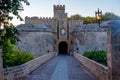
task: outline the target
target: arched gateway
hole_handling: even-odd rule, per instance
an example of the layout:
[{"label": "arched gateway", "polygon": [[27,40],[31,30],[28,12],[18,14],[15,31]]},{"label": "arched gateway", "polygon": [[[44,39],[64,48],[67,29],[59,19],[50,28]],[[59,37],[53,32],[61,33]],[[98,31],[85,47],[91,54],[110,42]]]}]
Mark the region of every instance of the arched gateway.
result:
[{"label": "arched gateway", "polygon": [[64,41],[63,41],[59,43],[58,48],[59,54],[68,54],[68,44]]}]

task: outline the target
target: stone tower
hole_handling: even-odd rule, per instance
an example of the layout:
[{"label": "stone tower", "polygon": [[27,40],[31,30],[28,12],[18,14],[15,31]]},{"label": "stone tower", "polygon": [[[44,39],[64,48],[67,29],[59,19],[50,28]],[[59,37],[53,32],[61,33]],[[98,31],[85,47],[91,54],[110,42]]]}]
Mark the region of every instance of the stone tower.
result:
[{"label": "stone tower", "polygon": [[65,5],[54,5],[54,18],[58,19],[59,18],[59,14],[61,14],[65,13]]},{"label": "stone tower", "polygon": [[[67,13],[65,13],[65,5],[54,5],[54,17],[57,21],[57,27],[56,40],[56,48],[58,48],[57,51],[58,53],[68,53],[70,52],[69,48],[70,50],[69,46],[70,48],[69,41],[70,43],[69,38],[69,28],[67,20]],[[64,47],[65,45],[66,47],[65,46],[66,50],[64,52],[58,52],[62,50],[59,49],[61,48],[59,47]]]}]

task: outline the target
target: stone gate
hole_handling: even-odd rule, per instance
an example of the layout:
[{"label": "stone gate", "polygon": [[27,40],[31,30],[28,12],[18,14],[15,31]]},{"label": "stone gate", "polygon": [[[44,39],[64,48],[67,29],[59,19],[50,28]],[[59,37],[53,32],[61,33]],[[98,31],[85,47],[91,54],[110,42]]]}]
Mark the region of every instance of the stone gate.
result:
[{"label": "stone gate", "polygon": [[[28,41],[27,42],[25,40],[29,40],[22,37],[21,38],[22,42],[23,40],[25,41],[25,43],[21,42],[18,43],[18,48],[24,48],[24,45],[26,50],[30,50],[31,53],[36,52],[34,53],[34,54],[38,56],[43,53],[40,53],[35,51],[41,51],[36,48],[36,50],[31,51],[33,46],[31,46],[27,47],[27,44],[29,44],[31,40],[32,40],[34,43],[34,46],[37,45],[36,47],[41,47],[39,46],[43,44],[39,42],[41,42],[40,35],[38,36],[33,33],[38,32],[40,32],[40,34],[42,33],[43,35],[47,33],[50,35],[51,35],[52,39],[50,39],[52,42],[51,47],[52,47],[50,51],[48,48],[48,52],[51,51],[53,51],[59,54],[59,44],[62,42],[66,42],[67,44],[67,51],[68,55],[72,55],[72,54],[74,50],[80,52],[78,53],[82,54],[87,50],[106,50],[107,38],[106,39],[107,34],[106,33],[106,29],[103,29],[99,28],[97,24],[92,24],[84,25],[82,20],[69,20],[67,19],[68,17],[66,12],[65,14],[65,5],[55,5],[53,6],[54,16],[52,18],[48,17],[39,17],[41,18],[35,17],[26,17],[25,20],[25,24],[21,25],[20,25],[17,27],[19,31],[20,31],[22,35],[26,35],[26,33],[24,32],[31,33],[27,35],[30,41]],[[46,40],[45,42],[46,39],[42,41],[42,42],[48,44]],[[33,38],[38,39],[37,41],[33,40],[32,39],[35,39]],[[49,47],[46,45],[44,45],[44,47]],[[92,40],[94,37],[94,41]],[[42,46],[40,49],[43,48]],[[36,44],[39,43],[39,45]],[[43,51],[45,51],[44,49]],[[32,35],[33,34],[35,35]],[[47,35],[46,36],[47,38]]]},{"label": "stone gate", "polygon": [[[37,57],[41,56],[41,55],[50,53],[55,52],[58,54],[61,53],[67,53],[70,55],[74,54],[72,53],[75,52],[81,54],[82,54],[86,51],[95,50],[107,50],[107,47],[108,49],[108,66],[110,74],[108,80],[119,80],[120,72],[119,68],[120,64],[120,59],[119,61],[120,55],[119,57],[120,47],[120,21],[114,21],[110,22],[108,26],[109,26],[108,29],[103,29],[98,27],[98,24],[92,24],[84,25],[82,20],[73,20],[67,21],[67,13],[65,13],[65,6],[63,5],[54,5],[54,17],[50,18],[46,17],[48,18],[42,17],[44,18],[32,17],[26,17],[25,20],[25,24],[24,24],[17,26],[18,31],[19,29],[20,35],[19,37],[21,41],[17,43],[17,48],[19,48],[23,50],[28,51],[32,54],[33,54]],[[3,69],[1,65],[2,65],[1,54],[0,56],[0,77],[1,79]],[[100,24],[103,26],[104,26],[104,24]]]}]

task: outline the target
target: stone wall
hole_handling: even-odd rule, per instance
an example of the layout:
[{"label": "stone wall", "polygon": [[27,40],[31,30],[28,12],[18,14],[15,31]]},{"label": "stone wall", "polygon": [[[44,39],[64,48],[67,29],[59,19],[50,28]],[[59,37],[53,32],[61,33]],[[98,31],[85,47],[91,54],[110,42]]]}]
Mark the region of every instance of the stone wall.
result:
[{"label": "stone wall", "polygon": [[25,23],[38,24],[43,24],[51,27],[52,26],[56,26],[57,23],[56,20],[52,19],[54,18],[48,17],[39,17],[41,18],[37,17],[27,17],[26,15],[25,19]]},{"label": "stone wall", "polygon": [[46,53],[53,52],[54,40],[54,38],[53,33],[49,32],[34,32],[20,31],[20,35],[19,38],[20,40],[21,41],[17,42],[17,48],[18,48],[24,51],[28,51],[29,52],[37,57],[42,55]]},{"label": "stone wall", "polygon": [[99,31],[87,31],[83,32],[79,32],[74,35],[74,41],[73,39],[74,43],[74,50],[80,53],[80,54],[84,54],[85,51],[98,50],[106,50],[107,48],[107,35],[106,31],[101,32]]},{"label": "stone wall", "polygon": [[74,31],[73,30],[74,28],[79,26],[82,25],[83,25],[83,20],[70,20],[69,23],[70,33]]},{"label": "stone wall", "polygon": [[25,76],[36,69],[37,68],[44,63],[55,55],[54,53],[49,53],[44,55],[43,55],[30,61],[19,66],[12,67],[6,68],[4,68],[4,73],[3,71],[4,79],[2,80],[23,80],[24,75]]},{"label": "stone wall", "polygon": [[84,65],[98,80],[110,80],[108,79],[109,77],[109,71],[108,67],[105,66],[98,63],[83,56],[75,52],[74,53],[74,57]]}]

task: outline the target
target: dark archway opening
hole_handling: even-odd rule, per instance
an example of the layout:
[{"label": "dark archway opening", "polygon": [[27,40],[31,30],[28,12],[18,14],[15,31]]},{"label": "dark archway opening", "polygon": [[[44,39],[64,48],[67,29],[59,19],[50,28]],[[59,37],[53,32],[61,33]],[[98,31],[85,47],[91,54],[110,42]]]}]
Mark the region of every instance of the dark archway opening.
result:
[{"label": "dark archway opening", "polygon": [[59,49],[59,54],[67,54],[68,52],[68,45],[65,41],[61,41],[63,42],[60,42],[58,48],[59,48],[58,51]]}]

